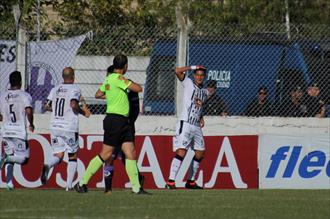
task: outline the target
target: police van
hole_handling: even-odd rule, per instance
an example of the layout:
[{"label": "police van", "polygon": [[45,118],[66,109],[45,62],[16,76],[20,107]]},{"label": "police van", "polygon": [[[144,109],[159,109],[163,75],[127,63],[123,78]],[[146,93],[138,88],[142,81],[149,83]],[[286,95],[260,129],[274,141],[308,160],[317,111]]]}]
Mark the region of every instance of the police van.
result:
[{"label": "police van", "polygon": [[[190,39],[187,54],[187,65],[203,65],[207,67],[207,72],[206,81],[211,80],[215,80],[217,85],[217,94],[220,95],[226,104],[230,115],[242,115],[247,105],[252,99],[256,97],[257,91],[260,86],[266,86],[268,89],[268,97],[270,102],[275,105],[288,97],[288,93],[292,86],[301,86],[304,88],[315,78],[319,79],[326,78],[329,73],[329,67],[324,69],[324,65],[329,61],[324,60],[321,64],[314,61],[321,55],[327,54],[325,50],[323,51],[320,44],[315,42],[301,42],[288,41],[282,37],[277,37],[276,40],[263,37],[249,37],[250,40],[243,39],[227,40],[218,39],[215,41]],[[176,64],[177,43],[173,40],[159,40],[153,47],[147,72],[144,96],[144,105],[143,109],[145,114],[170,115],[175,114],[175,93],[177,80],[174,71]],[[329,93],[329,88],[327,84],[323,93]]]}]

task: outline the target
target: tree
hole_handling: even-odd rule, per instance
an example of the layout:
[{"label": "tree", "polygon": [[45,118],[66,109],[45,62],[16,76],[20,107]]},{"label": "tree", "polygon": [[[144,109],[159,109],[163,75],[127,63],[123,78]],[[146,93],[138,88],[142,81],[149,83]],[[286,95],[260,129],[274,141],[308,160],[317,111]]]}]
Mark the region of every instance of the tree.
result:
[{"label": "tree", "polygon": [[[252,27],[257,24],[283,24],[285,20],[285,13],[284,0],[267,0],[265,1],[255,0],[161,0],[69,0],[40,0],[41,6],[42,24],[42,30],[51,33],[84,32],[88,30],[95,30],[126,25],[129,26],[163,27],[176,26],[175,7],[180,3],[183,10],[189,17],[194,27],[207,24],[218,25],[236,25]],[[326,0],[289,0],[290,17],[291,23],[296,24],[304,23],[307,24],[323,24],[328,25],[330,22],[330,1]],[[36,22],[36,0],[2,0],[0,7],[0,14],[3,19],[0,26],[14,27],[15,23],[12,13],[12,6],[16,4],[20,4],[22,11],[22,18],[28,30],[35,32]],[[58,20],[48,15],[50,13],[56,13]]]}]

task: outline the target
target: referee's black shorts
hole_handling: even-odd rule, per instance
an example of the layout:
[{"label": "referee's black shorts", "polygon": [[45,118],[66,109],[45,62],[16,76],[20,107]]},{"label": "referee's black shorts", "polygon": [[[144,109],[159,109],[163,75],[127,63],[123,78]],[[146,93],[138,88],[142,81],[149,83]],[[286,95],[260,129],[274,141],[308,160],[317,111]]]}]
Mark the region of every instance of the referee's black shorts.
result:
[{"label": "referee's black shorts", "polygon": [[129,121],[129,118],[121,115],[115,114],[107,114],[103,121],[104,136],[103,143],[110,146],[119,147],[125,142],[134,142],[134,138],[131,125]]}]

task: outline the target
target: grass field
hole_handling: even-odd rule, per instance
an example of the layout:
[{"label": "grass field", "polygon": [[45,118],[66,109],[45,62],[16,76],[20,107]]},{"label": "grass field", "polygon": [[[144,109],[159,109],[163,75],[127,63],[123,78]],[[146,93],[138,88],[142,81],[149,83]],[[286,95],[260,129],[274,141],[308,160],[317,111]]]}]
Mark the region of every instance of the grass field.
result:
[{"label": "grass field", "polygon": [[117,218],[170,219],[181,218],[179,219],[238,218],[250,218],[255,219],[259,218],[276,219],[283,218],[330,219],[330,190],[197,190],[152,190],[153,196],[145,196],[131,194],[129,190],[116,190],[110,195],[104,195],[102,191],[98,190],[91,191],[86,194],[79,194],[75,192],[66,192],[63,190],[41,190],[19,189],[12,192],[0,189],[0,218]]}]

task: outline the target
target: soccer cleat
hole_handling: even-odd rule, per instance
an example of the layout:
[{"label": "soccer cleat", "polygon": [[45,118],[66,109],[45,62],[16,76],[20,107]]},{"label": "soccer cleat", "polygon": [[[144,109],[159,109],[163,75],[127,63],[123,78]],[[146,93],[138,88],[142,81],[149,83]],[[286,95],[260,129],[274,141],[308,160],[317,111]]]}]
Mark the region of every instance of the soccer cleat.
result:
[{"label": "soccer cleat", "polygon": [[112,193],[112,179],[108,180],[110,179],[107,177],[103,178],[105,179],[105,187],[104,194],[109,195],[113,194]]},{"label": "soccer cleat", "polygon": [[66,187],[66,192],[74,191],[74,188],[70,188]]},{"label": "soccer cleat", "polygon": [[7,156],[6,155],[5,153],[0,159],[0,171],[4,165],[6,161]]},{"label": "soccer cleat", "polygon": [[86,185],[85,184],[81,186],[79,185],[79,181],[74,187],[74,190],[75,188],[76,192],[81,193],[87,193],[88,191],[88,189]]},{"label": "soccer cleat", "polygon": [[48,165],[44,165],[42,170],[41,177],[41,181],[42,185],[45,185],[48,179],[49,168]]},{"label": "soccer cleat", "polygon": [[145,178],[144,176],[139,174],[139,182],[142,189],[143,189],[144,186]]},{"label": "soccer cleat", "polygon": [[112,195],[112,190],[111,189],[109,190],[105,190],[104,193],[106,195]]},{"label": "soccer cleat", "polygon": [[185,188],[190,189],[204,189],[202,187],[198,186],[196,182],[194,181],[187,181],[185,185]]},{"label": "soccer cleat", "polygon": [[14,191],[14,185],[11,183],[7,183],[6,185],[6,189],[9,191]]},{"label": "soccer cleat", "polygon": [[165,187],[165,188],[170,189],[176,189],[175,182],[173,182],[167,181]]},{"label": "soccer cleat", "polygon": [[133,191],[134,194],[139,195],[152,195],[152,193],[150,193],[141,188],[140,188],[139,192],[135,193]]}]

